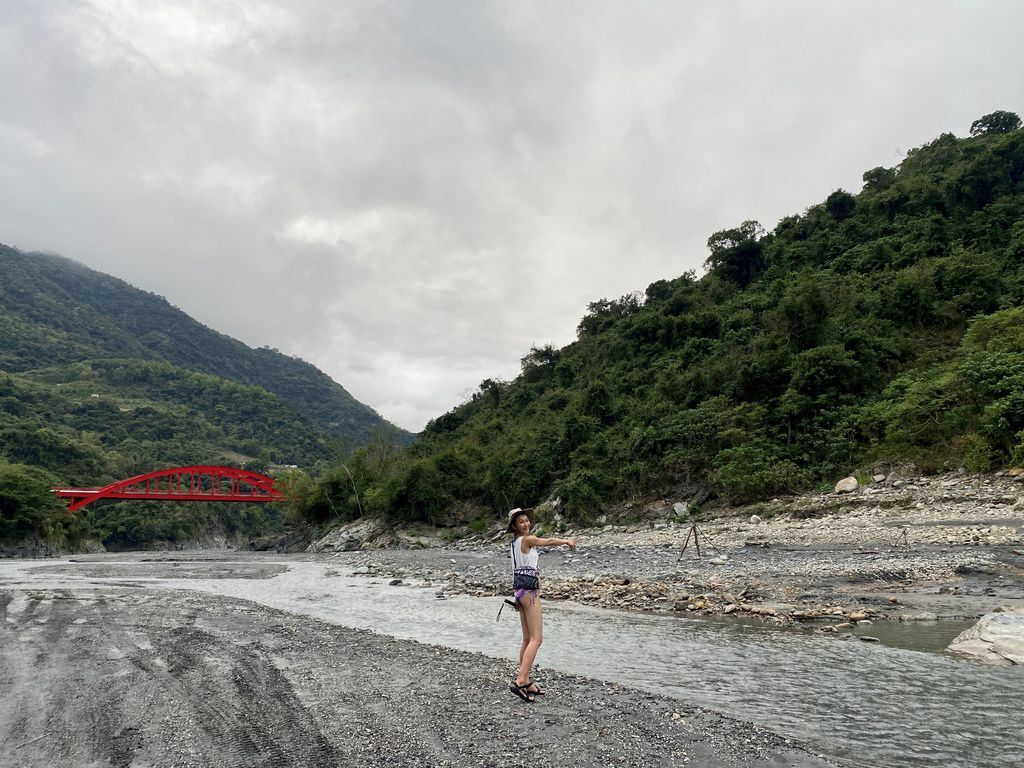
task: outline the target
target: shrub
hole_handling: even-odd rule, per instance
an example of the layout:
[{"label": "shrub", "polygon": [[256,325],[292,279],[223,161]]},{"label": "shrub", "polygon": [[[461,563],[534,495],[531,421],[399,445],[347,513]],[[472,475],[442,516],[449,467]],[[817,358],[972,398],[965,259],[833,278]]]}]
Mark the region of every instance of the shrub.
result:
[{"label": "shrub", "polygon": [[807,473],[788,460],[780,458],[763,446],[744,445],[723,450],[716,455],[710,477],[712,486],[719,496],[732,503],[745,503],[806,487],[809,481]]}]

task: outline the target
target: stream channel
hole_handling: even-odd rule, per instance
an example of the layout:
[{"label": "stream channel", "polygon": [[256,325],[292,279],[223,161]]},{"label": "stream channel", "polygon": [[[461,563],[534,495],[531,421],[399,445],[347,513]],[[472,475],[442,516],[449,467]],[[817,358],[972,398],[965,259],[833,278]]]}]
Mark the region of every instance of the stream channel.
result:
[{"label": "stream channel", "polygon": [[[740,621],[691,619],[603,609],[550,601],[545,603],[545,642],[540,654],[540,666],[623,684],[711,709],[767,727],[851,766],[970,766],[978,768],[1024,766],[1024,669],[989,666],[949,655],[941,650],[965,625],[942,622],[923,624],[875,623],[868,631],[883,642],[869,643]],[[227,578],[150,578],[138,555],[93,561],[109,569],[103,576],[92,574],[86,562],[0,561],[0,588],[90,588],[125,585],[194,590],[243,599],[345,626],[510,659],[518,651],[520,622],[508,608],[496,622],[500,598],[435,597],[436,589],[413,583],[392,587],[380,579],[352,575],[327,562],[273,555],[229,555],[215,561]],[[269,578],[230,578],[232,563],[244,570],[257,563],[281,569]],[[110,566],[129,565],[122,578],[110,576]],[[211,565],[209,552],[198,555]]]}]

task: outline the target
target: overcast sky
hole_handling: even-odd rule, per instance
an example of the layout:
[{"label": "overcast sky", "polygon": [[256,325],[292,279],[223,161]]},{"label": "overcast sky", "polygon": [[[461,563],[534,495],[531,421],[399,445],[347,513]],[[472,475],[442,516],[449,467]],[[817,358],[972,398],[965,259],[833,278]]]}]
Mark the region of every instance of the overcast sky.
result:
[{"label": "overcast sky", "polygon": [[947,131],[966,136],[973,119],[999,108],[1024,113],[1024,2],[1001,2],[680,2],[512,1],[302,2],[243,0],[3,0],[0,10],[0,243],[65,255],[163,296],[201,322],[254,346],[273,346],[315,364],[388,419],[412,431],[461,402],[485,378],[513,379],[531,345],[569,344],[589,301],[620,296],[703,265],[709,234],[753,218],[771,229],[781,216],[801,212],[837,188],[859,191],[863,170],[898,164],[904,152]]}]

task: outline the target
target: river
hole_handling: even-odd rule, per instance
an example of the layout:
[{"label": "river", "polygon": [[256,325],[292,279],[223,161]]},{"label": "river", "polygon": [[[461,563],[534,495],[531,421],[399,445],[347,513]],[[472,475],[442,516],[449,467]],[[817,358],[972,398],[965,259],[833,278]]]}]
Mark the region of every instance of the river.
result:
[{"label": "river", "polygon": [[[545,641],[539,659],[542,666],[623,684],[672,697],[765,726],[852,765],[998,767],[1024,764],[1024,669],[990,667],[939,651],[959,629],[960,625],[875,625],[868,630],[883,643],[868,643],[739,621],[687,619],[548,602],[545,606]],[[506,658],[518,651],[519,631],[517,615],[507,609],[496,622],[500,599],[456,596],[437,600],[434,589],[412,583],[393,587],[379,579],[352,575],[327,562],[273,555],[229,555],[215,561],[223,570],[216,578],[172,578],[165,572],[147,577],[141,554],[96,560],[103,565],[50,561],[0,561],[0,588],[82,589],[129,584],[150,588],[195,590],[244,599],[346,626]],[[264,578],[228,578],[233,567],[248,569],[265,566]],[[127,567],[123,576],[111,570],[122,563]]]}]

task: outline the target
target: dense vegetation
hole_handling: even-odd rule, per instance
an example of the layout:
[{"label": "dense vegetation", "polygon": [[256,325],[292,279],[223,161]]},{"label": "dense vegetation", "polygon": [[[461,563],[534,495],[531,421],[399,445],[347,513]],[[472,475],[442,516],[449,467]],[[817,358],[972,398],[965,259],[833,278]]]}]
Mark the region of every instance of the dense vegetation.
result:
[{"label": "dense vegetation", "polygon": [[405,445],[412,437],[389,424],[314,367],[269,349],[255,350],[200,325],[162,299],[60,257],[25,253],[0,245],[0,497],[0,542],[37,538],[64,545],[95,536],[112,546],[140,545],[154,539],[199,539],[204,531],[261,533],[280,527],[279,511],[260,509],[190,507],[186,517],[157,505],[104,505],[103,511],[70,518],[47,490],[54,484],[96,486],[165,466],[202,463],[242,464],[263,472],[273,463],[310,467],[335,460],[339,447],[366,444],[375,433]]},{"label": "dense vegetation", "polygon": [[926,471],[964,466],[973,472],[1024,461],[1024,134],[1013,113],[996,112],[973,123],[969,139],[947,134],[909,153],[899,167],[869,169],[859,194],[838,190],[800,214],[784,218],[769,232],[753,221],[710,235],[707,273],[654,282],[643,292],[593,302],[579,324],[577,340],[564,348],[531,348],[515,381],[485,380],[469,401],[432,421],[407,455],[394,457],[368,447],[354,453],[345,468],[301,488],[296,509],[312,520],[387,509],[407,520],[469,518],[558,495],[577,517],[586,517],[604,503],[655,494],[693,494],[697,488],[724,500],[745,501],[805,489],[875,463],[913,461]]}]

